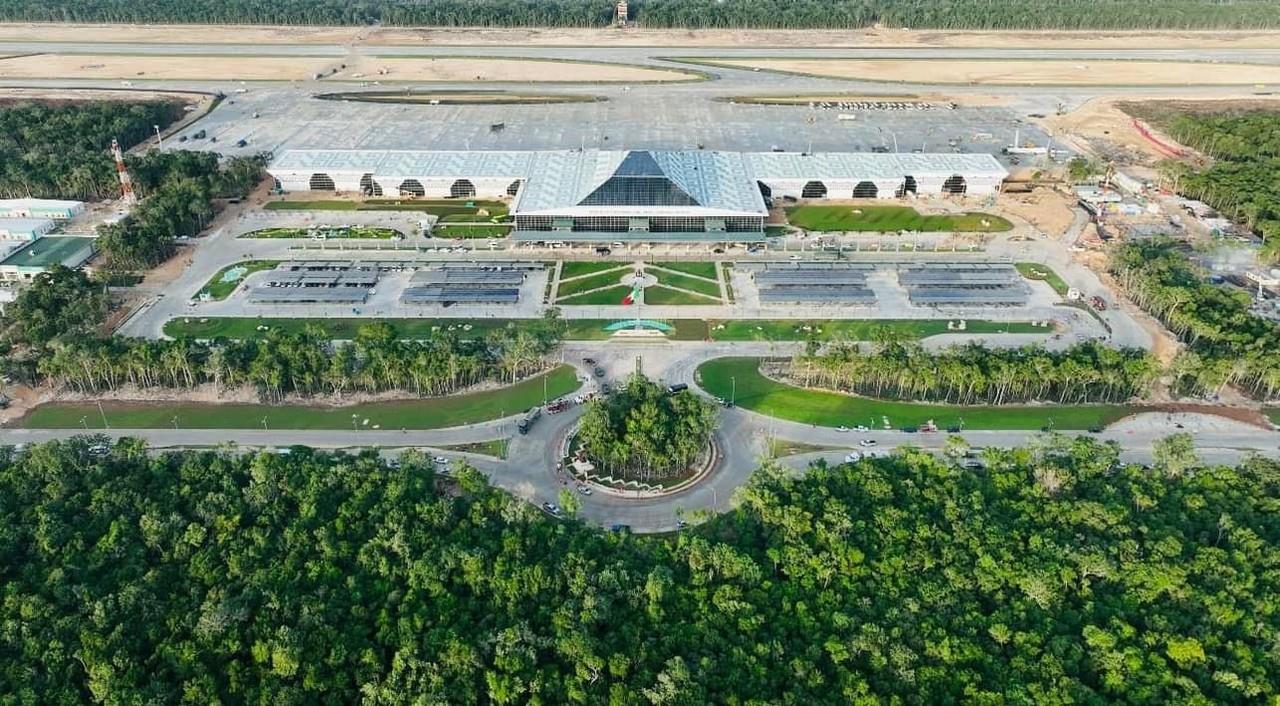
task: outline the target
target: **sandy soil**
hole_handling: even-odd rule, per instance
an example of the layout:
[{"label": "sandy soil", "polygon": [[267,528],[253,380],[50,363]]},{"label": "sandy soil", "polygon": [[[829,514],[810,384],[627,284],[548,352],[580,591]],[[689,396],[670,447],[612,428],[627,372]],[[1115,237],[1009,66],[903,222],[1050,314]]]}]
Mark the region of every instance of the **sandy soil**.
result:
[{"label": "sandy soil", "polygon": [[951,83],[985,85],[1071,85],[1075,86],[1106,85],[1244,85],[1280,83],[1280,66],[1241,64],[1143,61],[1079,61],[1037,60],[1009,61],[905,59],[715,59],[714,65],[780,71],[836,78],[931,84]]},{"label": "sandy soil", "polygon": [[1054,238],[1058,238],[1065,234],[1073,221],[1071,202],[1063,193],[1050,189],[1040,188],[1030,193],[1022,194],[1006,194],[999,199],[996,211],[997,215],[1011,215],[1032,225],[1039,230]]},{"label": "sandy soil", "polygon": [[215,44],[315,44],[434,45],[631,46],[713,46],[950,47],[1119,48],[1130,49],[1180,47],[1273,49],[1280,45],[1280,32],[1075,32],[1055,31],[987,32],[921,31],[875,28],[853,30],[651,30],[635,28],[559,29],[537,28],[506,29],[218,26],[187,25],[169,26],[35,24],[0,24],[0,41],[30,41],[35,37],[48,42],[117,42]]},{"label": "sandy soil", "polygon": [[452,81],[565,82],[638,82],[689,80],[695,76],[675,71],[619,65],[510,59],[439,58],[401,58],[371,57],[360,59],[346,70],[338,73],[334,77],[348,80],[362,78],[398,81]]},{"label": "sandy soil", "polygon": [[[0,78],[55,78],[136,80],[155,79],[266,80],[312,80],[315,75],[339,68],[344,60],[333,57],[187,56],[123,55],[76,55],[43,54],[0,59]],[[617,65],[567,62],[464,58],[364,58],[332,76],[348,80],[365,77],[401,81],[498,81],[537,82],[633,82],[687,80],[693,76],[682,72]]]}]

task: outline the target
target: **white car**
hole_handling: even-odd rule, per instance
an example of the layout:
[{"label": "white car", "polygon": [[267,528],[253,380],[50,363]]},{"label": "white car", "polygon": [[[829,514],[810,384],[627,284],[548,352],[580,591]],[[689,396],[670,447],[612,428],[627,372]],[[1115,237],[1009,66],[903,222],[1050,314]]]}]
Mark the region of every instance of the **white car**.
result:
[{"label": "white car", "polygon": [[591,488],[585,485],[577,485],[577,491],[583,495],[588,496],[592,494]]},{"label": "white car", "polygon": [[878,442],[873,439],[863,439],[859,441],[859,445],[863,447],[872,447],[876,446]]},{"label": "white car", "polygon": [[855,431],[860,432],[865,432],[870,431],[868,427],[864,425],[857,425],[854,429]]},{"label": "white car", "polygon": [[844,462],[848,463],[852,463],[861,460],[861,455],[858,451],[853,451],[845,455]]},{"label": "white car", "polygon": [[792,255],[788,258],[793,261],[798,261],[802,259],[800,255]]},{"label": "white car", "polygon": [[846,432],[850,431],[850,428],[846,426],[841,425],[835,429],[839,432]]},{"label": "white car", "polygon": [[445,457],[441,456],[437,456],[432,460],[438,465],[446,465],[449,463],[449,459]]}]

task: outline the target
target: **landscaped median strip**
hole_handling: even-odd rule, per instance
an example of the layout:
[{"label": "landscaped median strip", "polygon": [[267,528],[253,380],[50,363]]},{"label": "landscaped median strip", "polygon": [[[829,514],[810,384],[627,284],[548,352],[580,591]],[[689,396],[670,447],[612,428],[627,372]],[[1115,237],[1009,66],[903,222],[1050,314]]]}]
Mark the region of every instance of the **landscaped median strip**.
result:
[{"label": "landscaped median strip", "polygon": [[1047,427],[1063,430],[1083,430],[1107,425],[1140,410],[1128,405],[1032,405],[972,406],[916,403],[881,400],[821,390],[811,390],[784,384],[770,379],[760,374],[760,358],[737,357],[712,359],[697,368],[697,384],[709,394],[728,400],[743,408],[780,419],[828,427],[865,425],[873,429],[882,429],[886,416],[892,428],[917,427],[931,419],[939,428],[958,426],[971,430],[1033,430]]},{"label": "landscaped median strip", "polygon": [[37,406],[17,422],[19,427],[33,429],[104,429],[104,423],[115,429],[217,429],[346,430],[423,430],[469,425],[513,415],[543,403],[545,377],[547,398],[554,399],[575,391],[581,386],[573,367],[562,365],[546,373],[506,387],[467,394],[342,406],[171,403],[167,402],[102,402],[101,409],[97,403],[50,403]]}]

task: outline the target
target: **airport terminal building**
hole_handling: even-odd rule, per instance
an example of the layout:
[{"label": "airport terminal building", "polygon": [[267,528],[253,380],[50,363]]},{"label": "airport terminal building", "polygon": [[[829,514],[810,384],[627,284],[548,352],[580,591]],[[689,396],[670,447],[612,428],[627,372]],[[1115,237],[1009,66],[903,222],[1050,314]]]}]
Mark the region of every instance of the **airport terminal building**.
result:
[{"label": "airport terminal building", "polygon": [[279,187],[287,191],[353,192],[378,197],[473,198],[511,198],[516,239],[593,241],[644,240],[761,241],[770,200],[787,197],[809,199],[899,198],[911,194],[987,195],[997,192],[1008,172],[990,154],[791,153],[779,152],[652,151],[646,150],[464,151],[287,150],[268,167]]}]

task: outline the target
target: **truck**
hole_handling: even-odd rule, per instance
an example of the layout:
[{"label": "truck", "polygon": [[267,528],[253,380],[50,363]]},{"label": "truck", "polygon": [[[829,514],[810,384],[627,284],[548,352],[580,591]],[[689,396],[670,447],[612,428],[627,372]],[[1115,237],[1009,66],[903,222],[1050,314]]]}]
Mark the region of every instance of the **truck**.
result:
[{"label": "truck", "polygon": [[525,414],[518,423],[517,427],[520,434],[523,435],[527,434],[542,413],[541,407],[534,407]]}]

